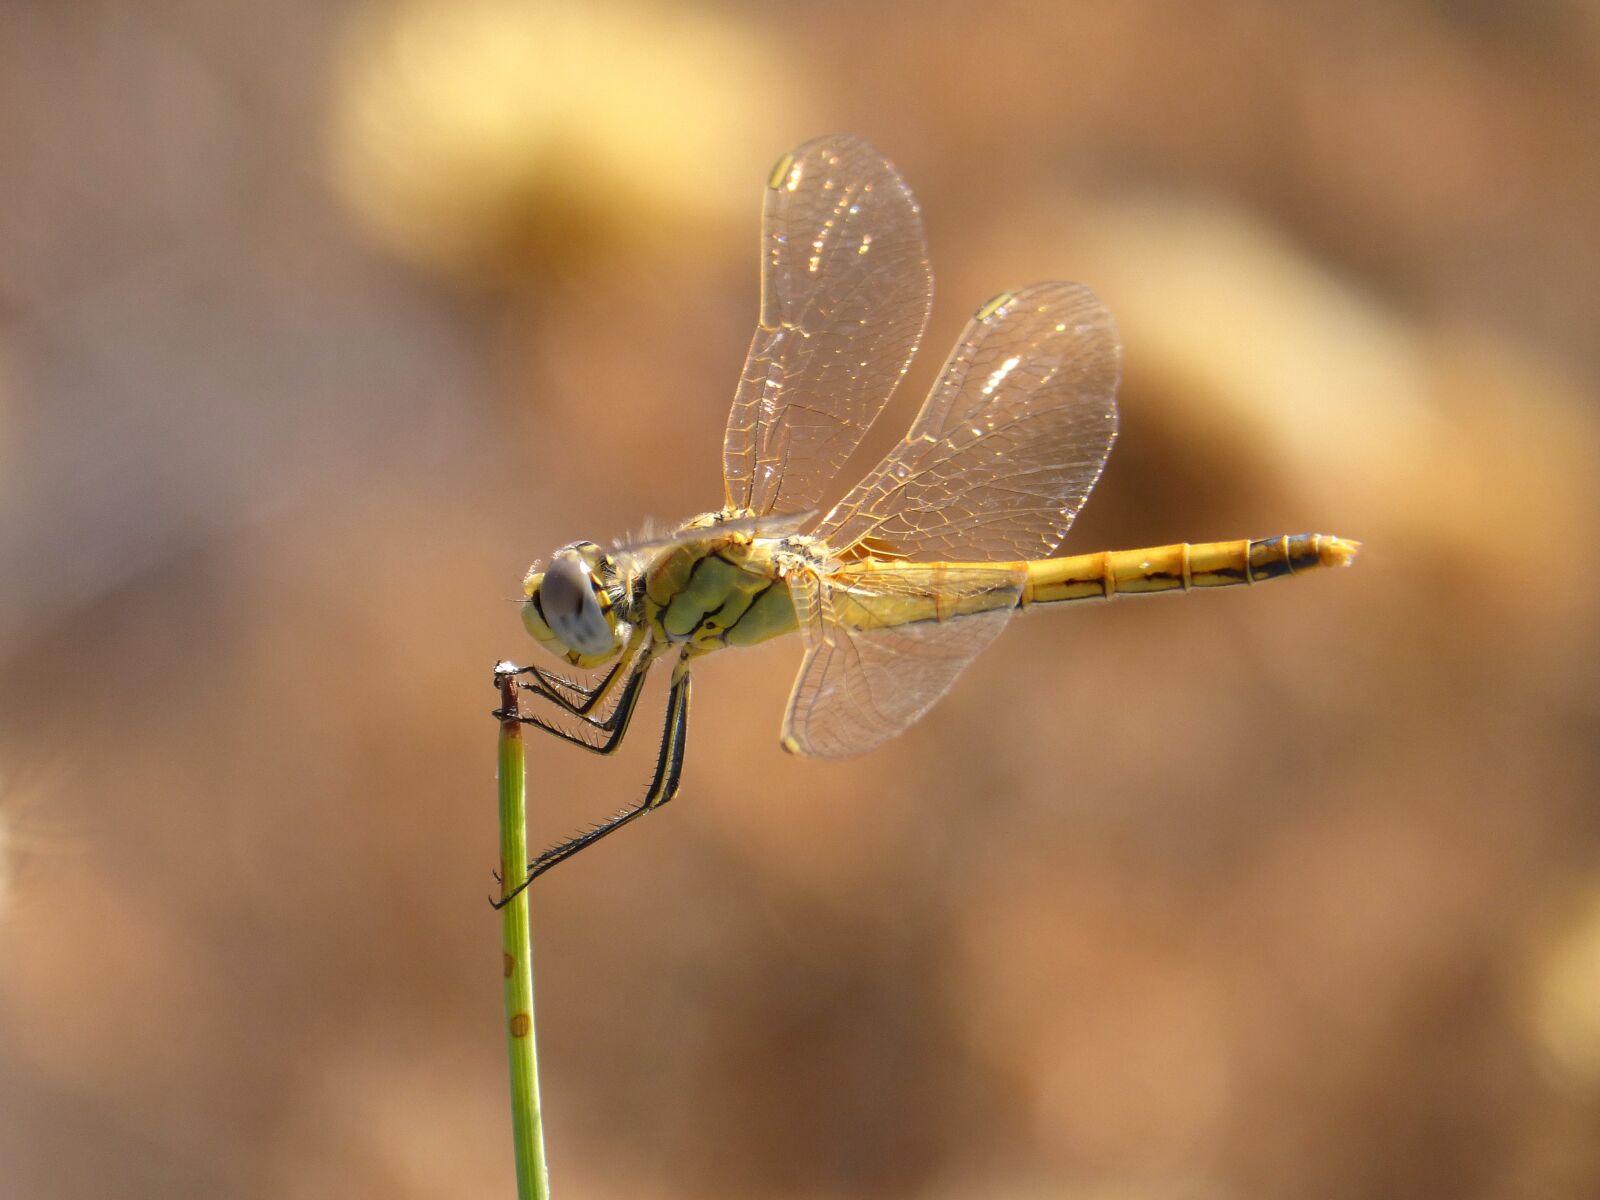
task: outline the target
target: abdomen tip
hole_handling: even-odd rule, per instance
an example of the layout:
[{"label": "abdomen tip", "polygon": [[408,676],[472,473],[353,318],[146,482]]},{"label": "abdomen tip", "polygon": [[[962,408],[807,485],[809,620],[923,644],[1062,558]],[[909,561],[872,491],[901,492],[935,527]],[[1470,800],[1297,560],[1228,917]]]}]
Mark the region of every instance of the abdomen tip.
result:
[{"label": "abdomen tip", "polygon": [[1325,567],[1342,567],[1350,565],[1360,551],[1362,543],[1324,534],[1319,545],[1319,564]]}]

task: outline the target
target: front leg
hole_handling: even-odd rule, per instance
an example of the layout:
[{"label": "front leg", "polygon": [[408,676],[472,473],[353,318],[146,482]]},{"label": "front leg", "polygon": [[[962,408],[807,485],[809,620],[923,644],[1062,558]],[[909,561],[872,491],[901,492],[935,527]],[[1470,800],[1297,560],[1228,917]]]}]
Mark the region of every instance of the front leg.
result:
[{"label": "front leg", "polygon": [[[519,682],[518,687],[522,690],[544,698],[573,716],[586,716],[610,694],[626,662],[618,661],[597,683],[587,687],[577,681],[553,672],[548,672],[532,664],[519,670],[518,674],[532,676],[534,683]],[[576,701],[569,699],[566,694],[568,690],[580,698]]]},{"label": "front leg", "polygon": [[674,668],[669,694],[664,732],[653,779],[643,799],[637,804],[620,812],[589,831],[544,851],[530,864],[527,876],[513,891],[491,904],[498,910],[527,887],[535,878],[643,814],[666,804],[676,796],[680,785],[685,751],[690,693],[689,657],[686,651]]},{"label": "front leg", "polygon": [[[546,700],[572,716],[585,717],[610,696],[620,682],[625,682],[629,674],[625,670],[643,647],[648,635],[648,629],[641,625],[630,635],[619,656],[618,662],[596,683],[587,687],[579,682],[532,664],[515,670],[514,675],[531,675],[535,683],[519,683],[520,688]],[[580,698],[574,702],[564,694],[568,690]]]},{"label": "front leg", "polygon": [[509,714],[497,709],[497,716],[513,715],[519,723],[532,726],[594,753],[606,755],[614,752],[627,732],[648,672],[658,654],[648,647],[631,665],[616,706],[608,717],[601,720],[579,715],[582,725],[603,735],[599,742],[590,741],[537,717],[520,713]]}]

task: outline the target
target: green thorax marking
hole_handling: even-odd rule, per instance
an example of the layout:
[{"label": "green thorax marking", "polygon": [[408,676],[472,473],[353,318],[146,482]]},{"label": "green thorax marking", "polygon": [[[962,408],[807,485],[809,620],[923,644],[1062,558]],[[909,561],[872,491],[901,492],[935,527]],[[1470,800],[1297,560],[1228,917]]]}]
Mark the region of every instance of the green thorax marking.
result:
[{"label": "green thorax marking", "polygon": [[794,630],[797,624],[787,586],[777,575],[772,556],[773,541],[740,534],[719,534],[709,530],[707,540],[680,544],[667,549],[647,567],[645,575],[645,615],[659,640],[674,644],[690,643],[695,651],[705,652],[725,646],[751,645]]}]

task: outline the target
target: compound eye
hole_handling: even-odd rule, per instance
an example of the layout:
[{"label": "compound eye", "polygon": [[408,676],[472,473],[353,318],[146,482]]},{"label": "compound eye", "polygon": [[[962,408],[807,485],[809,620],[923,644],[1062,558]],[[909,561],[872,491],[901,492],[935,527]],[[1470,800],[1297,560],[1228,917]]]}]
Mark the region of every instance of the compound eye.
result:
[{"label": "compound eye", "polygon": [[540,590],[540,606],[551,631],[567,645],[585,655],[601,655],[613,648],[611,631],[594,593],[587,569],[575,558],[562,555],[556,558],[545,573]]}]

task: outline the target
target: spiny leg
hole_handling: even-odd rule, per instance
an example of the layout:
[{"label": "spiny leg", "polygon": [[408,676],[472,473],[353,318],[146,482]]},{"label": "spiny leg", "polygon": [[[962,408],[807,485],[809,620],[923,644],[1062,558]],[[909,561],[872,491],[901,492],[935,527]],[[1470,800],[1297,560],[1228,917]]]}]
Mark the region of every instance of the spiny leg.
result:
[{"label": "spiny leg", "polygon": [[[618,675],[627,664],[618,661],[600,680],[588,687],[577,681],[553,672],[548,672],[535,665],[524,666],[519,673],[533,676],[534,683],[519,683],[519,689],[541,696],[573,715],[582,716],[592,711],[610,691]],[[567,697],[567,690],[581,698],[575,702]]]},{"label": "spiny leg", "polygon": [[601,719],[577,716],[581,724],[604,735],[598,743],[592,742],[537,717],[518,713],[514,718],[522,724],[532,726],[594,753],[607,755],[615,751],[628,729],[650,667],[655,660],[655,655],[647,651],[636,660],[631,669],[616,706],[608,717]]},{"label": "spiny leg", "polygon": [[528,881],[643,813],[662,806],[675,797],[679,789],[685,750],[690,689],[690,678],[685,658],[675,668],[668,701],[663,737],[653,778],[643,800],[588,832],[541,853],[531,866]]},{"label": "spiny leg", "polygon": [[[599,680],[589,687],[552,671],[546,671],[533,664],[516,670],[514,674],[532,676],[536,682],[519,684],[520,688],[554,704],[570,715],[584,718],[611,694],[619,679],[626,679],[636,665],[635,659],[646,636],[646,630],[640,627],[628,640],[616,664]],[[582,698],[577,701],[570,700],[562,689],[569,690]]]},{"label": "spiny leg", "polygon": [[[540,719],[522,714],[519,709],[511,715],[518,723],[532,726],[594,753],[608,755],[615,751],[628,729],[649,668],[657,657],[648,648],[634,659],[623,692],[611,714],[603,720],[581,717],[581,723],[606,735],[600,743],[592,742]],[[496,678],[501,679],[506,674],[524,674],[527,668],[509,672],[497,672]],[[503,708],[493,711],[497,719],[504,719],[508,712]],[[620,667],[620,663],[597,688],[604,687]],[[492,872],[496,882],[501,882],[499,872]]]},{"label": "spiny leg", "polygon": [[690,693],[690,679],[687,654],[675,666],[668,698],[666,721],[654,776],[644,798],[635,806],[625,809],[589,831],[544,851],[530,864],[527,876],[514,890],[497,901],[490,900],[495,908],[501,908],[545,872],[645,813],[664,805],[674,798],[679,790],[685,750]]}]

